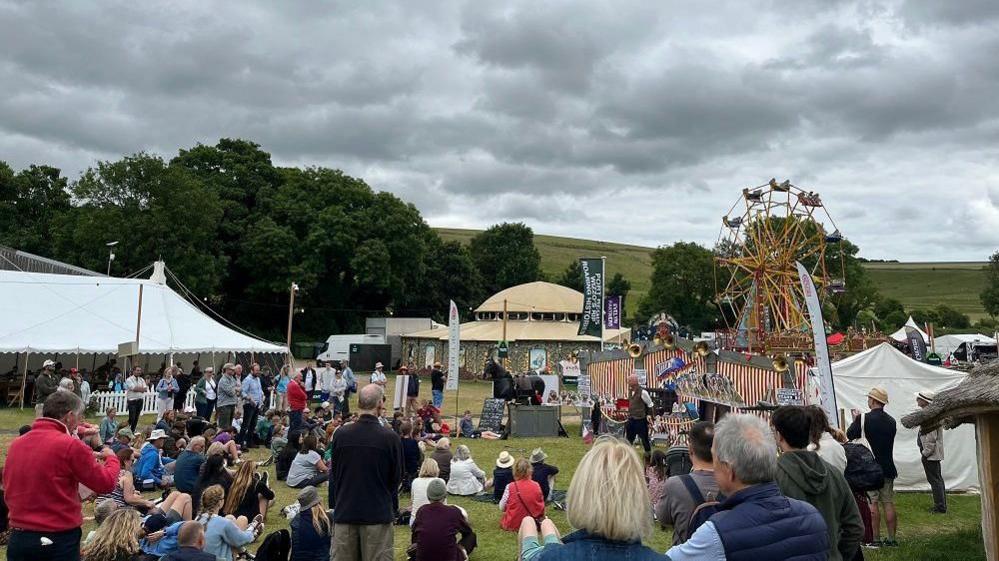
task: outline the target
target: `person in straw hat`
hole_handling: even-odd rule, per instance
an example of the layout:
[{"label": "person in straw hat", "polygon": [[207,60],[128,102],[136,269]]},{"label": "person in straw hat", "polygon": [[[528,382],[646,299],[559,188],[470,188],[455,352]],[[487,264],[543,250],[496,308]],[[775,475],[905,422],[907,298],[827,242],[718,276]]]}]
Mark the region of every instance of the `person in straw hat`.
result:
[{"label": "person in straw hat", "polygon": [[[894,481],[898,474],[893,458],[893,450],[897,427],[896,420],[883,410],[889,402],[888,393],[884,388],[874,387],[867,393],[869,412],[862,416],[856,408],[852,411],[854,419],[847,432],[847,436],[850,440],[861,438],[862,433],[869,443],[876,460],[881,467],[885,478],[885,484],[880,490],[871,492],[871,518],[875,544],[892,547],[896,546],[897,515],[894,503]],[[880,541],[880,512],[883,508],[888,537],[885,541]]]},{"label": "person in straw hat", "polygon": [[[927,480],[930,485],[935,506],[929,509],[929,513],[942,514],[947,512],[946,490],[945,483],[941,473],[941,463],[944,458],[943,428],[938,426],[935,430],[924,433],[920,433],[917,437],[917,442],[921,455],[921,461]],[[935,392],[929,391],[921,391],[916,393],[916,403],[922,409],[932,403],[935,398]]]},{"label": "person in straw hat", "polygon": [[330,546],[332,534],[332,523],[328,516],[316,487],[312,486],[307,486],[300,491],[297,499],[300,507],[299,512],[290,522],[292,551],[290,559],[294,561],[301,560],[329,561],[330,557]]},{"label": "person in straw hat", "polygon": [[502,497],[507,485],[513,481],[513,474],[512,469],[515,459],[508,451],[504,450],[500,453],[495,463],[496,467],[493,472],[493,489],[494,501],[498,503]]}]

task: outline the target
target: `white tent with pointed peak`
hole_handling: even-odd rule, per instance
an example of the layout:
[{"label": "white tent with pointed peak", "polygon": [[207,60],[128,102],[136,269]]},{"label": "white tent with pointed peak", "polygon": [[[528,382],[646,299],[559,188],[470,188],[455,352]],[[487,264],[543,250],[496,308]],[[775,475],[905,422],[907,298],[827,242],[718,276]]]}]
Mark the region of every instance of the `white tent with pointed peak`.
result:
[{"label": "white tent with pointed peak", "polygon": [[218,322],[165,284],[165,275],[162,263],[156,263],[151,280],[68,275],[0,270],[0,353],[117,353],[119,344],[135,340],[139,308],[140,285],[143,293],[138,353],[157,354],[217,352],[287,353],[287,347],[259,339]]},{"label": "white tent with pointed peak", "polygon": [[910,315],[905,324],[898,330],[890,335],[891,338],[900,342],[907,340],[906,330],[907,326],[916,329],[921,335],[925,343],[929,345],[929,335],[922,329],[918,325]]},{"label": "white tent with pointed peak", "polygon": [[[882,344],[832,364],[833,376],[838,407],[846,412],[847,426],[852,420],[849,413],[852,408],[867,412],[867,394],[874,386],[886,389],[890,400],[884,410],[896,420],[916,409],[915,393],[921,391],[939,391],[956,386],[966,377],[966,373],[917,362],[887,343]],[[979,489],[974,426],[966,424],[953,430],[944,430],[944,459],[942,463],[942,472],[949,492]],[[895,482],[895,489],[907,491],[928,491],[929,487],[922,468],[916,430],[905,428],[898,422],[893,455],[899,475]]]}]

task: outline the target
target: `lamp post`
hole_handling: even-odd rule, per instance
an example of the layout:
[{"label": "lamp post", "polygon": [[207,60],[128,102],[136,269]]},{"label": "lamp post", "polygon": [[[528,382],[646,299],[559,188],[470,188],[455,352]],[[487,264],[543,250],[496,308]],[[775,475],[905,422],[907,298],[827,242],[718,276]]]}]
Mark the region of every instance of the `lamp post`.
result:
[{"label": "lamp post", "polygon": [[289,356],[291,356],[292,325],[293,321],[295,295],[299,288],[299,287],[296,283],[292,282],[290,288],[287,333],[287,345]]},{"label": "lamp post", "polygon": [[109,254],[107,270],[107,276],[110,276],[110,270],[112,261],[115,259],[114,248],[120,241],[115,241],[109,242],[105,244],[109,249]]}]

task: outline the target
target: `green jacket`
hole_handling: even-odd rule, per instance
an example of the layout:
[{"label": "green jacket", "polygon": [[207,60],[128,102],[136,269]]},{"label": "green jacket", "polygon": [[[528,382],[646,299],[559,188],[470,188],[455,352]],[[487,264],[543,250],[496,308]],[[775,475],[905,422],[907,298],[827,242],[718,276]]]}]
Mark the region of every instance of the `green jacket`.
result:
[{"label": "green jacket", "polygon": [[43,404],[47,397],[57,389],[58,385],[58,381],[55,376],[43,372],[36,376],[34,390],[36,404]]},{"label": "green jacket", "polygon": [[782,493],[788,497],[805,501],[814,506],[822,515],[827,525],[830,546],[829,561],[850,561],[860,547],[864,528],[857,505],[843,474],[824,461],[814,452],[801,450],[783,453],[778,460],[777,483]]}]

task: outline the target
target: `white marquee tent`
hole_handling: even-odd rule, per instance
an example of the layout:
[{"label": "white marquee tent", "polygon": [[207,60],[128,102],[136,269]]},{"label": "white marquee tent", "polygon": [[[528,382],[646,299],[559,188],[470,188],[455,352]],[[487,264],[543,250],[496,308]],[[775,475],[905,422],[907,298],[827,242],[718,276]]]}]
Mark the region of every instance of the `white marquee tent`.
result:
[{"label": "white marquee tent", "polygon": [[941,336],[934,338],[934,344],[936,351],[940,356],[944,357],[958,350],[961,345],[968,345],[983,346],[996,345],[996,339],[980,334],[951,334]]},{"label": "white marquee tent", "polygon": [[927,333],[922,329],[918,325],[910,315],[905,324],[901,328],[890,335],[891,338],[900,342],[907,340],[906,329],[908,327],[914,328],[921,334],[923,339],[926,344],[929,344],[929,338]]},{"label": "white marquee tent", "polygon": [[[885,387],[889,396],[889,403],[884,410],[897,420],[916,408],[915,393],[922,390],[939,391],[956,385],[965,378],[966,373],[916,362],[886,342],[873,348],[832,364],[833,374],[838,408],[846,411],[847,423],[851,422],[850,409],[867,410],[867,394],[873,386]],[[965,424],[953,430],[944,430],[945,457],[942,468],[948,490],[974,490],[979,488],[976,453],[977,449],[973,425]],[[929,490],[921,464],[916,440],[917,431],[898,424],[894,450],[894,460],[900,476],[895,481],[895,490]]]},{"label": "white marquee tent", "polygon": [[116,354],[120,343],[135,340],[138,314],[140,285],[142,289],[141,325],[138,350],[140,354],[170,354],[216,352],[287,353],[286,347],[255,338],[217,322],[163,283],[152,280],[79,276],[12,271],[0,271],[0,353],[91,353]]}]

